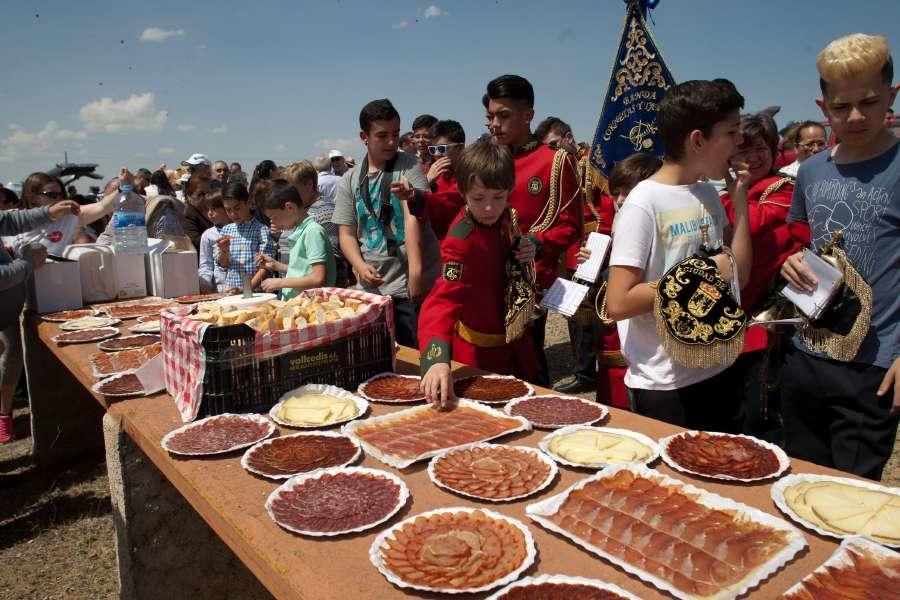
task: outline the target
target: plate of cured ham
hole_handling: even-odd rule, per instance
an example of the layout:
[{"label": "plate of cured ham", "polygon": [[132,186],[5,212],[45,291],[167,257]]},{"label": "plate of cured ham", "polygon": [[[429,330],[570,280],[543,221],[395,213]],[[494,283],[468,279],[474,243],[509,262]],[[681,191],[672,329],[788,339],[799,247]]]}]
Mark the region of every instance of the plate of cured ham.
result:
[{"label": "plate of cured ham", "polygon": [[754,508],[711,493],[639,465],[619,465],[609,467],[575,484],[561,493],[526,507],[528,516],[543,526],[658,588],[685,600],[698,598],[718,600],[740,596],[756,586],[783,566],[807,545],[803,534],[785,521]]},{"label": "plate of cured ham", "polygon": [[92,375],[96,378],[104,378],[109,376],[138,368],[162,352],[161,343],[156,343],[146,347],[118,352],[97,352],[90,355],[88,360],[92,370]]},{"label": "plate of cured ham", "polygon": [[161,338],[157,335],[143,333],[145,334],[134,334],[104,341],[98,344],[98,348],[107,352],[117,352],[121,351],[147,347],[159,343]]},{"label": "plate of cured ham", "polygon": [[514,432],[531,430],[531,424],[522,417],[511,417],[489,407],[461,399],[453,410],[445,411],[436,410],[430,405],[413,407],[390,414],[349,423],[343,426],[343,432],[358,441],[368,454],[393,467],[404,468],[420,460],[432,457],[448,449],[479,442],[488,441]]},{"label": "plate of cured ham", "polygon": [[95,316],[96,312],[92,309],[77,309],[75,310],[67,310],[41,315],[42,320],[50,322],[63,322],[67,321],[91,316]]},{"label": "plate of cured ham", "polygon": [[170,453],[185,456],[203,456],[227,453],[242,449],[255,444],[275,433],[277,427],[268,419],[260,415],[224,413],[192,422],[168,433],[161,440],[162,447]]},{"label": "plate of cured ham", "polygon": [[64,322],[58,327],[63,331],[76,331],[115,326],[122,322],[118,319],[107,317],[89,316],[73,319]]},{"label": "plate of cured ham", "polygon": [[842,539],[854,536],[861,536],[885,545],[900,548],[900,488],[884,486],[870,481],[814,474],[791,474],[773,483],[771,497],[778,508],[794,521],[822,535]]},{"label": "plate of cured ham", "polygon": [[503,375],[475,375],[454,380],[454,391],[458,399],[491,404],[500,404],[533,395],[535,390],[530,384],[515,377]]},{"label": "plate of cured ham", "polygon": [[716,479],[746,482],[753,482],[780,476],[787,470],[790,464],[788,456],[778,446],[751,436],[700,431],[686,431],[660,439],[659,444],[662,458],[671,468],[693,475]]},{"label": "plate of cured ham", "polygon": [[362,452],[361,447],[350,438],[337,432],[306,432],[266,439],[249,448],[242,457],[241,465],[250,472],[271,479],[287,479],[298,474],[314,471],[318,469],[347,466],[357,460]]},{"label": "plate of cured ham", "polygon": [[382,373],[371,378],[359,385],[357,392],[360,396],[371,402],[396,404],[420,402],[426,400],[424,395],[419,388],[422,379],[418,376],[389,373]]},{"label": "plate of cured ham", "polygon": [[367,530],[388,520],[405,505],[409,497],[409,490],[403,481],[393,474],[381,470],[361,467],[341,467],[324,469],[293,477],[271,493],[266,502],[266,509],[271,518],[281,527],[298,534],[315,537],[343,535]]},{"label": "plate of cured ham", "polygon": [[461,495],[491,502],[511,501],[530,496],[546,488],[554,479],[558,471],[555,463],[534,447],[510,446],[481,443],[449,450],[433,458],[428,467],[428,474],[434,484]]},{"label": "plate of cured ham", "polygon": [[783,594],[780,600],[824,600],[871,599],[880,598],[897,600],[900,596],[900,553],[860,537],[845,539],[831,557],[818,568]]},{"label": "plate of cured ham", "polygon": [[119,329],[115,327],[104,327],[100,328],[65,332],[58,334],[50,339],[58,344],[71,344],[95,342],[115,337],[120,333]]},{"label": "plate of cured ham", "polygon": [[453,594],[483,592],[506,584],[514,580],[533,563],[536,553],[533,538],[525,525],[519,521],[490,510],[454,507],[434,510],[410,517],[378,535],[370,549],[370,559],[377,569],[392,583],[402,588]]},{"label": "plate of cured ham", "polygon": [[568,466],[578,468],[601,469],[613,464],[634,463],[650,464],[659,457],[659,448],[655,441],[641,433],[623,429],[582,425],[574,425],[556,430],[539,441],[539,448],[559,463]]},{"label": "plate of cured ham", "polygon": [[637,597],[614,584],[594,579],[564,575],[542,575],[535,577],[526,577],[512,583],[490,596],[486,600],[641,600]]},{"label": "plate of cured ham", "polygon": [[555,429],[571,425],[586,425],[598,422],[608,416],[609,411],[604,405],[576,397],[553,395],[537,395],[511,401],[504,409],[507,414],[515,416],[522,416],[529,420],[535,428]]},{"label": "plate of cured ham", "polygon": [[132,370],[113,375],[99,381],[92,386],[93,391],[106,397],[119,398],[151,395],[163,391],[165,388],[164,384],[155,389],[147,389]]}]

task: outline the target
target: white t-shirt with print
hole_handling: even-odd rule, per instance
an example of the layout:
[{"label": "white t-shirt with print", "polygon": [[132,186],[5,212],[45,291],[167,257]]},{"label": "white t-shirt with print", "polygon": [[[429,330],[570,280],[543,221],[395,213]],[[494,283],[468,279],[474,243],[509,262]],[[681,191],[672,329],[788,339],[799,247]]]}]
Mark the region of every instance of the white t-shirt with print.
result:
[{"label": "white t-shirt with print", "polygon": [[[715,188],[706,182],[674,187],[645,179],[634,188],[617,214],[610,262],[610,266],[636,267],[644,271],[642,282],[658,280],[671,266],[695,253],[702,244],[701,224],[708,225],[709,243],[714,247],[721,245],[728,219]],[[658,390],[679,389],[708,379],[724,370],[725,366],[719,365],[706,369],[687,368],[675,363],[665,354],[656,330],[656,321],[652,312],[617,323],[622,352],[629,366],[624,381],[628,388]]]},{"label": "white t-shirt with print", "polygon": [[11,244],[17,256],[23,247],[31,243],[37,242],[45,246],[50,255],[61,256],[65,248],[71,244],[77,234],[82,228],[77,215],[68,214],[60,219],[41,228],[16,235]]}]

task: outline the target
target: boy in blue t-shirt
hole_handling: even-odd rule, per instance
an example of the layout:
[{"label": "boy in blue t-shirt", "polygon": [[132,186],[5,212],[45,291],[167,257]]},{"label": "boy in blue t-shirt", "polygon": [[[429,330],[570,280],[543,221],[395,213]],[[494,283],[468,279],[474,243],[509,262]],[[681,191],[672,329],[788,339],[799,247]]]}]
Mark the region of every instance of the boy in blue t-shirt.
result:
[{"label": "boy in blue t-shirt", "polygon": [[[813,247],[824,246],[838,229],[842,231],[841,247],[849,262],[871,288],[871,325],[853,360],[842,363],[810,351],[798,336],[787,352],[782,377],[782,400],[788,454],[878,480],[893,448],[900,409],[900,207],[900,144],[883,122],[900,86],[893,84],[893,64],[885,37],[854,34],[832,41],[816,58],[822,96],[817,102],[840,142],[832,149],[821,152],[805,161],[799,171],[788,220],[809,223]],[[799,252],[789,257],[780,271],[792,286],[811,292],[817,281]]]},{"label": "boy in blue t-shirt", "polygon": [[335,261],[327,235],[323,227],[308,215],[308,207],[303,202],[297,189],[287,180],[275,180],[263,200],[261,208],[273,224],[287,233],[287,240],[289,248],[289,263],[285,264],[264,255],[258,255],[258,264],[268,270],[286,274],[283,278],[265,278],[260,285],[265,292],[281,292],[283,299],[289,299],[297,295],[299,291],[311,288],[334,285],[336,277]]}]

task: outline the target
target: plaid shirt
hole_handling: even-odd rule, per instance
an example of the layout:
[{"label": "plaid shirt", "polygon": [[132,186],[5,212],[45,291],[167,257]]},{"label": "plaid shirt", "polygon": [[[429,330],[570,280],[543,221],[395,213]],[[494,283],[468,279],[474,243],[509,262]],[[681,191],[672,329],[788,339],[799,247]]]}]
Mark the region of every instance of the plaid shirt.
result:
[{"label": "plaid shirt", "polygon": [[225,281],[225,289],[242,288],[242,274],[246,273],[252,277],[258,269],[255,263],[255,257],[257,253],[274,256],[275,246],[270,236],[268,227],[256,219],[252,218],[248,223],[229,223],[222,229],[221,236],[230,236],[229,252],[229,265]]}]

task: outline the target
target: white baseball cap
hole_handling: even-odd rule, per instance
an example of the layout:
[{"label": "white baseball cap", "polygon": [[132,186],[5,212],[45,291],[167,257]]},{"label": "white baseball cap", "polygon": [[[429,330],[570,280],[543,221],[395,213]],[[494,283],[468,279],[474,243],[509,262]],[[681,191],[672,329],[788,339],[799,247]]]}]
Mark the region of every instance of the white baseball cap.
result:
[{"label": "white baseball cap", "polygon": [[343,153],[339,150],[335,149],[331,149],[333,150],[330,150],[328,155],[329,159],[339,158],[343,158],[344,157]]},{"label": "white baseball cap", "polygon": [[196,153],[191,155],[188,159],[181,162],[181,165],[186,166],[195,166],[202,165],[211,166],[211,162],[209,158],[204,154],[200,153]]}]

